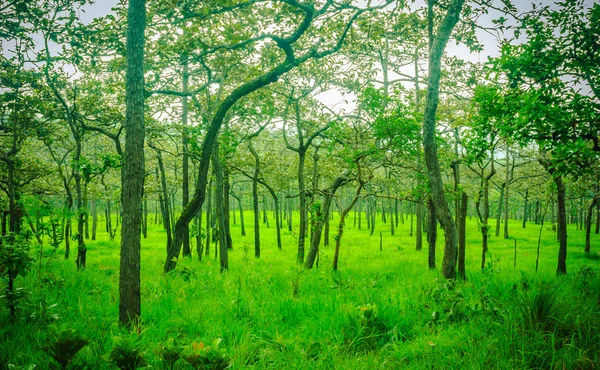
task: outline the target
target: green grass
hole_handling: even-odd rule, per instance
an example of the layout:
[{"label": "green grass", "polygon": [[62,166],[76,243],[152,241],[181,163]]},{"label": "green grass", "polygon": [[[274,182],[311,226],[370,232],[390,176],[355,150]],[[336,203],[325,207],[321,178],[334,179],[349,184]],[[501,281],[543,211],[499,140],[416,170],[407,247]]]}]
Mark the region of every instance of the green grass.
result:
[{"label": "green grass", "polygon": [[[340,271],[332,272],[333,245],[321,249],[318,268],[308,271],[295,266],[296,238],[285,228],[282,232],[284,250],[277,251],[273,219],[270,228],[261,227],[262,250],[261,259],[254,259],[252,226],[247,224],[247,235],[242,238],[239,225],[233,225],[234,250],[230,254],[230,271],[222,275],[211,245],[211,256],[199,263],[196,258],[182,259],[174,272],[164,276],[162,271],[165,255],[165,234],[158,225],[150,225],[149,235],[142,244],[142,316],[140,343],[150,364],[156,368],[164,368],[155,350],[171,338],[182,345],[222,338],[233,368],[268,369],[339,369],[450,368],[462,369],[563,368],[600,368],[600,291],[599,266],[600,236],[592,235],[592,256],[584,255],[584,232],[569,226],[568,276],[555,277],[558,247],[553,231],[545,226],[542,236],[539,273],[534,272],[539,225],[530,224],[523,230],[519,221],[510,221],[511,240],[491,236],[487,259],[491,264],[483,273],[480,268],[481,237],[473,218],[467,225],[467,282],[447,283],[438,271],[428,271],[426,246],[422,252],[414,251],[414,237],[409,236],[408,220],[392,236],[387,225],[378,220],[375,234],[353,228],[350,214],[340,253]],[[77,356],[73,365],[91,369],[112,368],[101,357],[112,349],[114,337],[126,334],[118,325],[118,264],[119,235],[111,242],[99,226],[98,241],[88,241],[88,268],[78,272],[73,259],[65,261],[60,250],[54,258],[44,257],[41,271],[37,260],[30,275],[17,278],[16,284],[29,292],[12,322],[4,305],[0,309],[0,366],[36,364],[41,369],[50,368],[52,360],[42,349],[47,339],[48,323],[69,324],[91,341]],[[443,235],[440,231],[437,249],[438,267],[442,261]],[[514,240],[517,240],[517,263],[513,268]],[[376,306],[371,317],[366,316],[368,304]],[[383,251],[379,251],[379,230],[383,236]],[[184,361],[179,360],[176,368],[190,368]]]}]

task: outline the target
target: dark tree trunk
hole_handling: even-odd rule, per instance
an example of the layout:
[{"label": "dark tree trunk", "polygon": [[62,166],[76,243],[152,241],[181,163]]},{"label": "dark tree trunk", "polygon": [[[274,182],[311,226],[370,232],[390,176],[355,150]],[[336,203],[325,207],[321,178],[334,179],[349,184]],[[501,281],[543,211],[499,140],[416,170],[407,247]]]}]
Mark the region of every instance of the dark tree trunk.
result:
[{"label": "dark tree trunk", "polygon": [[215,185],[215,198],[216,200],[215,205],[217,215],[218,227],[219,252],[220,260],[220,268],[221,272],[228,270],[228,247],[226,233],[224,199],[224,177],[219,154],[219,144],[217,140],[213,148],[212,162],[214,171],[216,184]]},{"label": "dark tree trunk", "polygon": [[[443,274],[446,279],[454,279],[456,275],[456,258],[458,246],[458,237],[456,227],[444,193],[444,187],[442,179],[435,138],[436,134],[436,114],[439,101],[439,95],[441,72],[441,59],[452,31],[459,19],[464,0],[452,0],[432,40],[429,59],[429,74],[425,107],[423,119],[423,140],[425,159],[428,175],[432,202],[437,218],[440,222],[445,234],[444,259],[442,269]],[[432,5],[429,9],[430,19],[429,23],[432,24],[433,2],[428,3]]]},{"label": "dark tree trunk", "polygon": [[246,236],[245,226],[243,209],[243,205],[240,197],[235,194],[231,192],[230,191],[230,195],[235,198],[238,204],[239,213],[241,230],[241,234],[242,236]]},{"label": "dark tree trunk", "polygon": [[504,232],[503,236],[505,240],[509,238],[509,227],[508,225],[510,208],[509,210],[509,199],[510,177],[510,173],[509,169],[510,163],[509,148],[507,143],[506,154],[506,164],[505,185],[504,208]]},{"label": "dark tree trunk", "polygon": [[230,203],[229,199],[230,190],[229,173],[226,167],[223,165],[223,177],[224,175],[223,182],[224,180],[223,189],[223,199],[224,217],[225,215],[224,222],[224,231],[225,235],[224,235],[228,250],[233,250],[233,244],[231,235],[230,220]]},{"label": "dark tree trunk", "polygon": [[127,38],[126,45],[127,64],[126,73],[126,107],[125,130],[125,154],[122,172],[122,203],[124,216],[121,237],[120,269],[119,286],[119,318],[121,324],[130,327],[139,321],[141,310],[140,273],[141,227],[144,172],[144,77],[143,71],[145,19],[146,17],[145,0],[130,0],[128,8]]},{"label": "dark tree trunk", "polygon": [[167,236],[167,246],[172,243],[172,226],[171,221],[172,217],[171,215],[172,211],[169,199],[168,189],[167,186],[165,169],[161,151],[156,147],[152,146],[149,142],[149,146],[154,149],[157,155],[158,166],[160,178],[161,188],[161,195],[160,197],[162,205],[163,215],[163,221],[165,228]]},{"label": "dark tree trunk", "polygon": [[212,231],[212,225],[213,221],[212,216],[212,200],[213,196],[212,193],[213,185],[212,178],[208,184],[207,202],[206,213],[206,234],[205,253],[206,257],[210,255],[210,250]]},{"label": "dark tree trunk", "polygon": [[98,223],[97,206],[97,200],[95,196],[94,196],[91,202],[92,225],[91,232],[91,238],[93,241],[96,240],[97,227]]},{"label": "dark tree trunk", "polygon": [[463,191],[460,192],[461,195],[460,208],[458,213],[459,219],[457,223],[458,227],[459,250],[458,251],[458,275],[461,280],[465,280],[466,278],[465,260],[466,252],[466,218],[467,214],[468,198],[467,194]]},{"label": "dark tree trunk", "polygon": [[254,172],[252,179],[252,188],[253,204],[254,226],[254,249],[256,258],[260,258],[260,213],[259,208],[258,185],[258,180],[260,168],[260,163],[259,156],[250,143],[249,146],[250,151],[254,157],[255,161],[255,165]]},{"label": "dark tree trunk", "polygon": [[599,234],[600,232],[600,202],[599,202],[596,208],[596,221],[595,234]]},{"label": "dark tree trunk", "polygon": [[561,176],[555,176],[554,180],[557,186],[557,197],[558,219],[558,231],[559,247],[558,260],[557,275],[563,275],[567,273],[566,259],[567,257],[567,228],[566,205],[565,198],[566,200],[566,189]]},{"label": "dark tree trunk", "polygon": [[503,208],[505,192],[506,182],[504,182],[501,187],[500,192],[500,197],[498,203],[497,211],[496,216],[496,221],[495,236],[500,236],[501,221],[503,212]]},{"label": "dark tree trunk", "polygon": [[148,238],[147,237],[148,214],[148,204],[147,199],[144,195],[143,204],[143,211],[142,230],[142,234],[144,239]]},{"label": "dark tree trunk", "polygon": [[586,253],[590,253],[591,249],[591,233],[593,214],[594,207],[600,202],[600,195],[596,195],[592,200],[588,206],[587,212],[586,223],[585,232],[586,230],[585,251]]},{"label": "dark tree trunk", "polygon": [[436,209],[434,206],[433,200],[429,197],[427,198],[428,202],[427,204],[428,214],[427,236],[428,248],[428,261],[429,269],[436,269],[436,252],[437,230],[437,220]]}]

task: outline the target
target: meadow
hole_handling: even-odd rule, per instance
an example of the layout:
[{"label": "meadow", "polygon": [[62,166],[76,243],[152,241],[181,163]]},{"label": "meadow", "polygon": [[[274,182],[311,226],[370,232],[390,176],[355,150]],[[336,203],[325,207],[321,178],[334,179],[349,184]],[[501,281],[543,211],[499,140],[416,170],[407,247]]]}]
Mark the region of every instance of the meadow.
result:
[{"label": "meadow", "polygon": [[[26,291],[13,320],[4,304],[0,309],[0,368],[35,369],[60,368],[44,349],[51,339],[49,325],[73,329],[89,341],[67,368],[108,369],[116,367],[105,359],[117,342],[129,337],[131,346],[154,368],[191,369],[192,365],[183,359],[169,361],[165,353],[218,344],[220,350],[211,352],[232,369],[432,369],[594,369],[600,366],[600,236],[592,234],[592,254],[584,254],[584,232],[569,224],[568,276],[556,277],[558,243],[550,225],[543,226],[538,273],[534,270],[540,225],[529,223],[524,230],[518,220],[510,220],[511,239],[491,236],[486,269],[481,271],[481,237],[474,217],[467,223],[467,281],[446,282],[439,271],[427,268],[427,244],[422,251],[414,251],[414,236],[410,236],[408,219],[391,235],[389,226],[379,221],[374,234],[355,228],[350,214],[342,242],[339,271],[332,271],[333,243],[321,249],[318,268],[306,270],[296,265],[296,236],[283,228],[283,251],[277,251],[273,219],[270,228],[261,227],[262,249],[261,259],[254,258],[252,227],[247,224],[247,236],[241,236],[239,223],[232,226],[234,248],[230,253],[230,271],[221,274],[212,244],[210,257],[181,259],[176,270],[166,275],[162,271],[165,255],[165,234],[160,225],[151,224],[142,245],[142,320],[135,335],[118,326],[119,234],[112,242],[100,227],[97,241],[87,240],[88,268],[78,272],[73,259],[63,260],[61,247],[55,254],[49,246],[42,249],[31,248],[36,260],[28,276],[16,278],[16,285]],[[439,268],[443,252],[443,233],[438,232],[437,259]],[[221,368],[214,363],[195,368]],[[378,232],[382,231],[382,251]],[[517,243],[516,266],[514,258]]]}]

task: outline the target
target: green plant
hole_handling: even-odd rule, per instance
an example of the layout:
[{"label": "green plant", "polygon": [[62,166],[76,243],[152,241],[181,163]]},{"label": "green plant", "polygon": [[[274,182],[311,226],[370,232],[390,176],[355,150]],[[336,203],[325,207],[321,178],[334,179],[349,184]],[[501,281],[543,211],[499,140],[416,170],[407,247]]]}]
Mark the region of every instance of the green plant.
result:
[{"label": "green plant", "polygon": [[358,317],[354,316],[350,318],[350,328],[347,333],[347,338],[348,348],[353,351],[360,352],[365,352],[374,350],[383,346],[391,342],[397,337],[396,332],[396,328],[391,328],[382,320],[378,316],[378,307],[373,304],[369,303],[367,304],[358,306]]},{"label": "green plant", "polygon": [[30,245],[28,241],[23,235],[19,234],[10,233],[0,237],[0,276],[8,278],[8,282],[6,294],[1,297],[5,298],[12,316],[15,316],[15,309],[17,302],[21,300],[24,296],[24,290],[20,288],[14,289],[14,280],[18,275],[25,276],[34,260],[30,253]]},{"label": "green plant", "polygon": [[48,326],[49,333],[48,344],[42,348],[54,359],[54,360],[60,364],[62,369],[65,369],[72,361],[78,352],[90,342],[75,329],[70,327],[66,324],[63,324],[59,327],[52,325]]},{"label": "green plant", "polygon": [[181,355],[182,349],[176,342],[173,338],[169,338],[167,341],[159,344],[156,350],[157,355],[160,357],[164,364],[164,368],[169,370],[174,368],[174,364],[179,360]]},{"label": "green plant", "polygon": [[544,331],[550,331],[553,327],[556,321],[558,310],[558,304],[556,294],[555,287],[549,284],[542,284],[542,285],[520,295],[518,302],[518,307],[522,317],[522,324],[525,329]]},{"label": "green plant", "polygon": [[203,342],[193,342],[191,345],[184,347],[181,357],[191,365],[195,369],[223,370],[229,366],[230,359],[225,349],[220,349],[219,346],[222,340],[221,338],[216,338],[210,346],[205,346]]},{"label": "green plant", "polygon": [[148,363],[139,344],[138,335],[134,333],[128,336],[115,337],[113,348],[111,352],[102,356],[104,360],[115,365],[120,369],[127,370],[134,370],[140,368],[147,367]]}]

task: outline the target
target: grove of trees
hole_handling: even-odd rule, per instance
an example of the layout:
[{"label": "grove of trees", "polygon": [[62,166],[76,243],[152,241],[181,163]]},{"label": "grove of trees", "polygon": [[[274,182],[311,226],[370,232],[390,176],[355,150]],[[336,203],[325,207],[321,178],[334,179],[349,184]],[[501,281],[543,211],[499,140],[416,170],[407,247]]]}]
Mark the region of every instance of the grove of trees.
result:
[{"label": "grove of trees", "polygon": [[[165,275],[176,269],[182,258],[198,260],[217,258],[222,273],[230,268],[228,253],[242,247],[230,226],[241,224],[241,233],[253,232],[252,258],[264,258],[263,250],[295,250],[295,264],[306,269],[343,269],[344,226],[351,222],[376,241],[384,228],[394,234],[400,223],[410,223],[411,249],[422,250],[425,237],[424,263],[450,280],[467,280],[465,256],[467,250],[480,250],[480,269],[489,268],[489,239],[511,239],[510,220],[518,219],[522,228],[551,227],[556,234],[557,275],[567,275],[571,244],[566,225],[575,224],[585,235],[585,253],[599,253],[600,205],[600,4],[577,0],[527,6],[504,0],[351,1],[341,0],[244,0],[198,1],[135,0],[116,3],[108,15],[83,19],[89,0],[8,0],[0,4],[0,177],[1,249],[26,239],[70,261],[71,242],[77,245],[76,265],[81,274],[97,256],[85,246],[100,235],[120,239],[119,320],[123,326],[135,327],[143,316],[140,268],[148,224],[161,224],[166,236],[162,264]],[[335,246],[333,266],[319,266],[320,250]],[[264,228],[277,228],[276,246],[260,242]],[[466,223],[475,218],[479,232],[467,236]],[[295,245],[281,243],[284,230],[293,233]],[[481,62],[470,61],[484,50],[493,55]],[[444,240],[443,248],[436,250],[437,237]],[[436,266],[436,254],[443,257],[442,266]],[[537,230],[529,242],[538,245]]]}]

